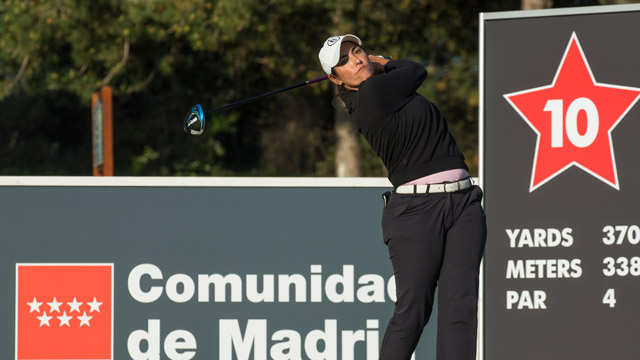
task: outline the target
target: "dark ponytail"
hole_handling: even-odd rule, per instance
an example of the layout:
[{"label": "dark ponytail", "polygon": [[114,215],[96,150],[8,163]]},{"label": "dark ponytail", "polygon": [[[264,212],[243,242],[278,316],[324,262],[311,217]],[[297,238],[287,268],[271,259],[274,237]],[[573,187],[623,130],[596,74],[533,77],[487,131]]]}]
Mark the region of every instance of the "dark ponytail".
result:
[{"label": "dark ponytail", "polygon": [[[336,85],[335,84],[336,88],[335,94],[332,100],[332,106],[337,109],[338,108],[346,109],[346,106],[342,100],[343,97],[347,92],[348,91],[343,84],[340,85]],[[332,74],[333,76],[337,76],[335,69],[332,68]]]}]

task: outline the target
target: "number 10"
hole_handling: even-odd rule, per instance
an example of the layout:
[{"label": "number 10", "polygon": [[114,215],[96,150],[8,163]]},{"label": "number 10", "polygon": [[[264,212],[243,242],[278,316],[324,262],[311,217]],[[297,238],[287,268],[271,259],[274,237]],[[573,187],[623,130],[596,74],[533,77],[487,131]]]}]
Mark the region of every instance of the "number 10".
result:
[{"label": "number 10", "polygon": [[[564,130],[566,129],[568,139],[574,146],[582,148],[587,147],[596,139],[599,127],[599,116],[596,105],[589,98],[577,98],[569,106],[566,113],[566,119],[563,115],[563,100],[559,99],[547,100],[544,110],[546,112],[551,112],[551,146],[555,148],[559,148],[563,147]],[[587,120],[587,128],[585,133],[581,135],[578,131],[577,123],[578,121],[578,115],[580,111],[585,111]]]}]

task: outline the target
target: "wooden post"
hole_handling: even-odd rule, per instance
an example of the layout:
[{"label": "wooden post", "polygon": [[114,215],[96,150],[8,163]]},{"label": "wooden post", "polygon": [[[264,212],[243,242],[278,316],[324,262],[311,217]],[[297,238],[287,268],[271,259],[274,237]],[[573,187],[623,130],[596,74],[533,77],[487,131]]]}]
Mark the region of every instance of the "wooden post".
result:
[{"label": "wooden post", "polygon": [[92,94],[91,106],[92,112],[92,146],[93,168],[93,176],[113,176],[114,172],[113,149],[112,92],[110,87],[106,86],[101,89],[101,92]]},{"label": "wooden post", "polygon": [[92,172],[93,176],[100,176],[101,173],[100,169],[103,163],[102,150],[102,137],[101,104],[98,93],[93,93],[91,100],[91,132],[92,154]]},{"label": "wooden post", "polygon": [[112,96],[112,89],[108,86],[104,86],[101,90],[101,96],[103,107],[103,139],[104,159],[103,176],[114,176],[113,146],[113,129]]}]

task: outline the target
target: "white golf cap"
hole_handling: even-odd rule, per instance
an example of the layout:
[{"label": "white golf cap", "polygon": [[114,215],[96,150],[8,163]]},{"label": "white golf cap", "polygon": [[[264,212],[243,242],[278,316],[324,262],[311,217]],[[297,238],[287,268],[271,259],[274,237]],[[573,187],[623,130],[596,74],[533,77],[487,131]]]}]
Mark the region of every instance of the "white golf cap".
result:
[{"label": "white golf cap", "polygon": [[362,42],[357,36],[350,34],[338,36],[333,36],[329,38],[325,41],[323,46],[319,53],[319,59],[322,67],[326,74],[331,74],[331,70],[338,62],[340,58],[340,53],[341,43],[344,41],[351,41],[358,44],[360,46],[362,46]]}]

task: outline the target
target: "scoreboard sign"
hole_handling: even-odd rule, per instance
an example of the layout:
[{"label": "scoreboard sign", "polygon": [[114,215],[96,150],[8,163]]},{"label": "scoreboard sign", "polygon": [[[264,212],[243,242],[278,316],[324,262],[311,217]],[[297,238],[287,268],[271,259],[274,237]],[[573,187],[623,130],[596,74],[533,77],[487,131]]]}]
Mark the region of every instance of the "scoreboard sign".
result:
[{"label": "scoreboard sign", "polygon": [[637,38],[640,31],[640,5],[624,5],[521,12],[481,14],[481,104],[482,160],[480,177],[485,191],[485,206],[489,230],[484,265],[484,359],[529,359],[634,360],[640,357],[640,198],[639,136],[640,132],[640,49]]}]

